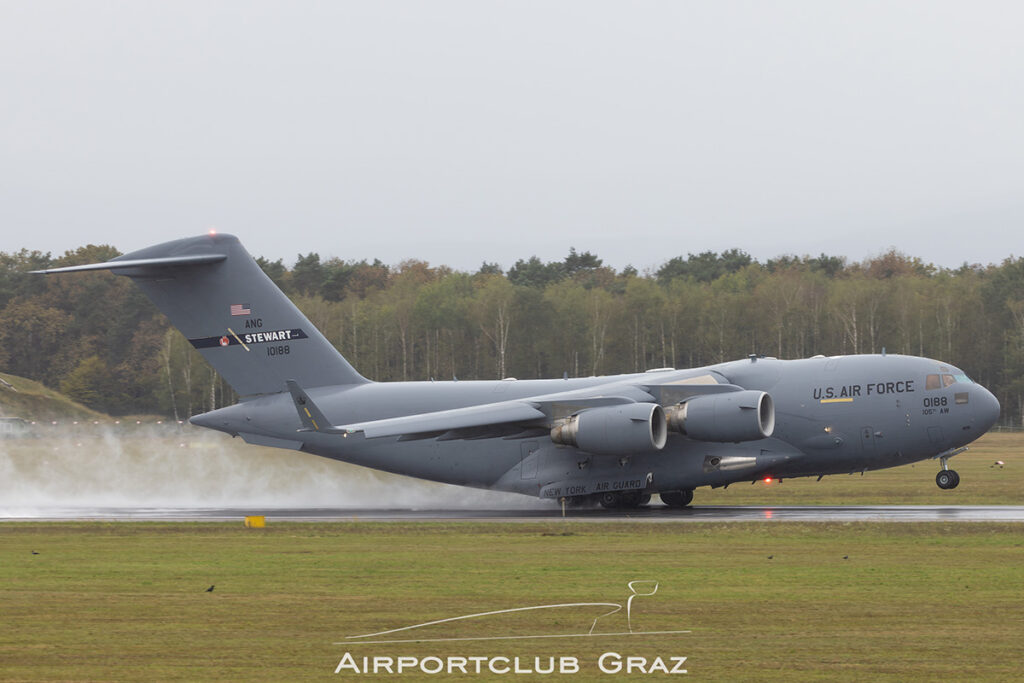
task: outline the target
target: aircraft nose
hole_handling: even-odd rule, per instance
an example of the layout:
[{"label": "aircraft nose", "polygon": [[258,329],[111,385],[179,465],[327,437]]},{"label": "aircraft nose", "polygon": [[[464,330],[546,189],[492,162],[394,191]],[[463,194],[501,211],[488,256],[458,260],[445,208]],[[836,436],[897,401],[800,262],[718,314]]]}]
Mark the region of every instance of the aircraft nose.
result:
[{"label": "aircraft nose", "polygon": [[975,416],[977,421],[983,432],[988,430],[998,421],[1001,414],[1001,407],[999,401],[992,393],[982,386],[977,385],[977,395],[974,405]]}]

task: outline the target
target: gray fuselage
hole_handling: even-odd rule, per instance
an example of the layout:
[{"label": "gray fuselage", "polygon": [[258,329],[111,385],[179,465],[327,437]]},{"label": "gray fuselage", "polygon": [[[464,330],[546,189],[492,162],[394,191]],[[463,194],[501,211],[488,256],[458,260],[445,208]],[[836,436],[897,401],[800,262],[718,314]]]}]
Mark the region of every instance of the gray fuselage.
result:
[{"label": "gray fuselage", "polygon": [[672,432],[664,448],[612,456],[591,454],[570,446],[556,445],[546,433],[550,425],[524,424],[506,434],[484,438],[438,436],[367,438],[362,434],[330,434],[297,431],[301,426],[287,393],[265,396],[195,417],[193,423],[241,436],[251,443],[295,449],[380,470],[447,483],[516,492],[545,498],[574,497],[609,491],[643,490],[653,492],[725,485],[737,481],[846,473],[891,467],[938,456],[976,440],[997,421],[1000,407],[993,395],[953,366],[929,359],[894,355],[870,355],[786,360],[756,358],[694,369],[578,379],[377,383],[309,389],[309,395],[333,424],[356,423],[586,389],[593,395],[649,397],[644,388],[684,383],[688,379],[711,376],[717,382],[767,392],[774,401],[776,421],[772,437],[738,443],[717,443],[694,440]]}]

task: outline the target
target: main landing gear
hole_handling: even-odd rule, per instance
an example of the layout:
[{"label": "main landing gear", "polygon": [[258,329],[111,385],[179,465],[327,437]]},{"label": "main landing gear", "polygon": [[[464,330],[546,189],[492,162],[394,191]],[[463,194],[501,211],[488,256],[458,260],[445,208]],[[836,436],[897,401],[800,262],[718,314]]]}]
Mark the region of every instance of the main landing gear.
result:
[{"label": "main landing gear", "polygon": [[[635,509],[647,505],[651,499],[651,495],[639,490],[629,491],[610,491],[588,496],[581,496],[570,500],[571,504],[580,505],[592,504],[596,502],[605,509]],[[672,508],[685,508],[692,502],[694,494],[692,490],[678,490],[674,491],[663,491],[658,494],[665,505]]]},{"label": "main landing gear", "polygon": [[662,501],[666,506],[674,508],[683,508],[687,506],[692,502],[694,495],[693,490],[681,490],[679,491],[664,491],[659,494]]},{"label": "main landing gear", "polygon": [[651,496],[640,491],[611,491],[598,494],[597,499],[599,503],[603,508],[610,509],[628,509],[637,508],[647,504],[650,500]]}]

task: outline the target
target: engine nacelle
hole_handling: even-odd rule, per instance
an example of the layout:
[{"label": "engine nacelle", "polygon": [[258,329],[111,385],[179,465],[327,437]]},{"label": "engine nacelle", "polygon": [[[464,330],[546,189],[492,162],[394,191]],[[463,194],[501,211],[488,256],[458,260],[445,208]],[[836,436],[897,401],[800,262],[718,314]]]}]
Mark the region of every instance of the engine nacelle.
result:
[{"label": "engine nacelle", "polygon": [[667,424],[664,410],[656,403],[631,403],[587,409],[556,424],[550,432],[553,443],[573,446],[590,453],[606,455],[622,455],[638,452],[663,449],[667,439]]},{"label": "engine nacelle", "polygon": [[717,442],[738,442],[756,440],[772,436],[775,424],[774,404],[769,394],[761,391],[747,390],[695,397],[666,410],[669,429],[683,434],[694,440]]}]

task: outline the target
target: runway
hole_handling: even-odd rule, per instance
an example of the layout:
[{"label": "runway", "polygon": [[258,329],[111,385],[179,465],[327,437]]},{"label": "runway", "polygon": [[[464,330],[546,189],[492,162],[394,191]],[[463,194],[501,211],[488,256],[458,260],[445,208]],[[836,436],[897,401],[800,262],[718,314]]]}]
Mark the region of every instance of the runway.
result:
[{"label": "runway", "polygon": [[[262,515],[270,522],[427,522],[431,521],[514,522],[554,521],[564,518],[561,508],[527,509],[406,509],[334,508],[70,507],[46,507],[42,508],[0,508],[0,521],[119,521],[130,522],[163,521],[213,522],[242,520],[245,516]],[[683,509],[654,506],[630,510],[566,509],[565,519],[580,522],[641,522],[646,523],[759,522],[1024,522],[1024,506],[694,506]]]}]

